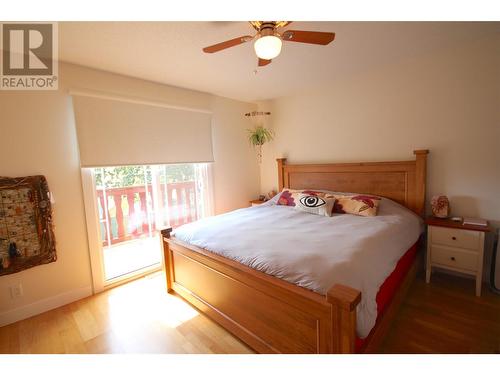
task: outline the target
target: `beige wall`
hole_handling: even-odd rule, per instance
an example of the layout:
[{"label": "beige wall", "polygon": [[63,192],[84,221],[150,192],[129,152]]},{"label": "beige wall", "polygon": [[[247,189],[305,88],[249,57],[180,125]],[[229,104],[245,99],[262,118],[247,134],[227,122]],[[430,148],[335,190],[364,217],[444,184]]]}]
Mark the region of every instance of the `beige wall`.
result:
[{"label": "beige wall", "polygon": [[213,143],[215,163],[214,167],[215,213],[220,213],[248,205],[248,200],[257,198],[260,190],[260,181],[259,168],[255,152],[249,145],[246,130],[251,127],[249,120],[244,117],[245,113],[255,110],[257,106],[233,100],[214,96],[212,103],[213,121],[218,125],[213,128]]},{"label": "beige wall", "polygon": [[500,39],[498,36],[397,62],[350,77],[340,78],[328,87],[298,95],[280,98],[259,104],[260,108],[272,110],[270,125],[276,133],[276,139],[266,147],[261,172],[261,190],[266,191],[277,186],[276,157],[288,157],[290,162],[374,161],[411,159],[415,149],[426,148],[430,150],[428,169],[428,198],[436,194],[449,195],[453,215],[480,216],[500,224]]},{"label": "beige wall", "polygon": [[[64,301],[68,298],[83,296],[91,292],[90,283],[91,278],[84,216],[76,136],[71,110],[71,99],[62,92],[38,93],[18,92],[0,92],[1,133],[0,162],[0,176],[22,176],[38,174],[45,175],[55,199],[54,212],[54,220],[58,261],[54,263],[33,268],[29,270],[0,278],[0,324],[10,321],[14,315],[25,315],[24,307],[37,310],[37,306],[28,306],[37,302],[41,303],[48,298],[57,298]],[[13,301],[10,297],[9,287],[21,282],[25,295]]]},{"label": "beige wall", "polygon": [[[213,135],[215,164],[214,173],[215,207],[217,213],[245,206],[249,200],[258,195],[260,183],[259,171],[255,156],[247,143],[245,130],[249,125],[244,113],[255,109],[257,105],[216,97],[209,94],[162,85],[67,64],[60,64],[60,90],[55,92],[0,92],[0,176],[21,176],[33,174],[45,174],[56,201],[54,207],[54,219],[58,258],[57,262],[37,267],[16,274],[0,277],[0,324],[88,295],[91,291],[91,278],[76,134],[71,100],[67,89],[89,89],[159,101],[175,105],[213,110]],[[10,298],[9,287],[18,283],[23,283],[24,296],[14,300]]]}]

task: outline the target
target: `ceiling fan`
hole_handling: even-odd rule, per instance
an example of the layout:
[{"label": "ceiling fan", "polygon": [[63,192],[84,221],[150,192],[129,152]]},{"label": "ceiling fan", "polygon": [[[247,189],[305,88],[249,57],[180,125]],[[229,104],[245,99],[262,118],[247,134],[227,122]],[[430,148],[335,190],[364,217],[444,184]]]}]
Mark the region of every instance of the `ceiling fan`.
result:
[{"label": "ceiling fan", "polygon": [[336,33],[295,30],[287,30],[279,34],[278,29],[285,27],[291,23],[290,21],[249,21],[252,26],[257,32],[254,36],[246,35],[229,40],[210,46],[203,48],[204,53],[214,53],[232,47],[254,40],[254,46],[255,52],[258,58],[258,66],[265,66],[271,63],[272,59],[276,58],[280,54],[282,46],[282,41],[306,43],[311,44],[326,45],[333,41]]}]

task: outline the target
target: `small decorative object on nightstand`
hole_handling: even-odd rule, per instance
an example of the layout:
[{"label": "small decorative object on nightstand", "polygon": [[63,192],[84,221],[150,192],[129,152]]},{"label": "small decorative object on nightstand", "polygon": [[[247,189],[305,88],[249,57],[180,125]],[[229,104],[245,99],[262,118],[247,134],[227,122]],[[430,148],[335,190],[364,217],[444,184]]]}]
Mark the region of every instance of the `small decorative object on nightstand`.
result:
[{"label": "small decorative object on nightstand", "polygon": [[434,217],[439,218],[447,218],[449,215],[450,207],[448,198],[446,196],[442,195],[443,196],[436,196],[432,197],[431,202],[432,213]]},{"label": "small decorative object on nightstand", "polygon": [[441,219],[430,217],[425,221],[428,227],[426,270],[426,282],[429,283],[433,266],[434,267],[440,268],[476,276],[476,296],[481,296],[481,288],[483,268],[484,243],[485,233],[490,231],[490,226],[486,226],[470,225],[448,219]]},{"label": "small decorative object on nightstand", "polygon": [[265,200],[257,199],[255,200],[253,200],[249,201],[249,202],[252,207],[255,206],[259,205],[266,202]]},{"label": "small decorative object on nightstand", "polygon": [[272,190],[268,192],[266,197],[265,198],[270,200],[271,199],[277,195],[277,192],[274,190]]}]

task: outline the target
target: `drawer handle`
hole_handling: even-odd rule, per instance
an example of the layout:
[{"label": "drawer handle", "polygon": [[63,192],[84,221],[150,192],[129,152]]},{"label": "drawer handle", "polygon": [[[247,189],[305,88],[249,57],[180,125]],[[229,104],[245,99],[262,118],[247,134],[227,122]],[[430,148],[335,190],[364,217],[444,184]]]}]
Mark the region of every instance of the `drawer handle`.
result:
[{"label": "drawer handle", "polygon": [[456,237],[454,236],[453,235],[452,240],[456,240]]},{"label": "drawer handle", "polygon": [[449,258],[453,261],[457,260],[454,258],[456,257],[454,257]]}]

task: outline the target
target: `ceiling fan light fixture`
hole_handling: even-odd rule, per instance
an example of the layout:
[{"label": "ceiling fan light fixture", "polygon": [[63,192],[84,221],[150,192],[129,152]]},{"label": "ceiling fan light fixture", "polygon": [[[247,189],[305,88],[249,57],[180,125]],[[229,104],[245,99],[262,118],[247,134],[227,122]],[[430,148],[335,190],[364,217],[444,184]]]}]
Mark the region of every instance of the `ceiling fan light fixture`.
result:
[{"label": "ceiling fan light fixture", "polygon": [[267,60],[271,60],[275,58],[280,54],[282,46],[282,40],[278,36],[272,35],[265,35],[267,36],[262,36],[257,39],[254,43],[254,47],[256,55],[261,59]]}]

